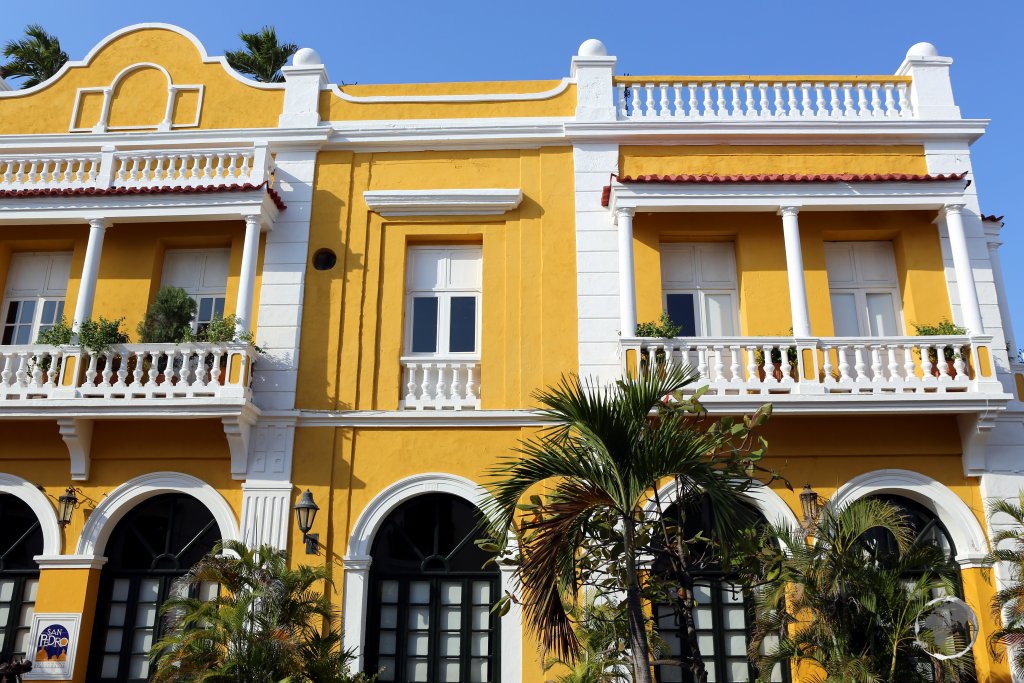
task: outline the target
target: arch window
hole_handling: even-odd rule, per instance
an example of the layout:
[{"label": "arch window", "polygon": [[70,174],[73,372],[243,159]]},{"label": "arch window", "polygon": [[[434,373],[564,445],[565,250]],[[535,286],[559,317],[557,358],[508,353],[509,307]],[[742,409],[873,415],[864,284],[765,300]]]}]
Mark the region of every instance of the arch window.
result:
[{"label": "arch window", "polygon": [[493,563],[484,568],[488,556],[473,543],[480,537],[479,512],[472,504],[456,496],[434,493],[416,497],[400,506],[387,518],[376,535],[371,549],[370,602],[366,636],[367,671],[382,670],[381,681],[493,683],[498,682],[499,620],[490,610],[499,595],[500,575]]},{"label": "arch window", "polygon": [[0,663],[25,658],[28,653],[30,631],[39,579],[39,569],[34,557],[43,553],[43,535],[39,521],[31,508],[15,496],[8,494],[0,494],[0,558]]},{"label": "arch window", "polygon": [[[699,648],[707,670],[709,683],[730,683],[757,679],[758,671],[748,661],[747,652],[754,621],[752,596],[734,577],[721,569],[717,562],[709,561],[691,572],[694,578],[694,596],[697,604],[693,613]],[[654,619],[660,636],[669,648],[668,656],[661,658],[681,661],[690,657],[686,628],[677,605],[670,602],[657,602],[652,605]],[[713,516],[709,505],[704,501],[688,510],[681,521],[679,507],[674,505],[665,512],[670,524],[681,524],[685,539],[695,538],[699,532],[706,538],[715,538]],[[686,666],[664,664],[656,667],[656,676],[659,683],[691,683],[694,679]],[[779,665],[773,670],[770,680],[778,683],[789,682],[789,668]],[[767,523],[755,509],[747,509],[743,515],[749,525],[759,526]],[[655,572],[670,576],[671,569],[665,556],[658,556],[653,567]],[[690,547],[692,557],[699,558],[704,554],[696,544]],[[765,645],[770,648],[774,644],[767,638]]]},{"label": "arch window", "polygon": [[[210,511],[197,499],[189,495],[172,493],[159,495],[145,501],[126,514],[115,527],[106,546],[107,564],[103,568],[88,680],[106,683],[141,683],[147,681],[150,673],[149,650],[162,635],[162,625],[159,615],[160,606],[176,590],[175,581],[211,550],[220,537],[219,529]],[[202,598],[212,598],[216,591],[216,585],[202,588]]]}]

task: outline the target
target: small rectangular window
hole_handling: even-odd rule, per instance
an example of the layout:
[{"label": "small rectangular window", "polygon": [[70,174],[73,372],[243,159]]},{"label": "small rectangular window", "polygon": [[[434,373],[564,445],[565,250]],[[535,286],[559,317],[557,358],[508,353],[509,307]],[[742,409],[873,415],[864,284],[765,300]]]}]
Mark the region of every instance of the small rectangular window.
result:
[{"label": "small rectangular window", "polygon": [[451,299],[450,331],[449,340],[449,350],[454,353],[463,352],[470,353],[475,351],[476,333],[476,297],[457,296]]},{"label": "small rectangular window", "polygon": [[835,335],[840,337],[849,336],[860,336],[860,332],[855,297],[853,293],[832,293],[831,298]]},{"label": "small rectangular window", "polygon": [[871,336],[894,336],[898,334],[896,318],[892,294],[887,293],[867,293],[866,298],[870,332]]},{"label": "small rectangular window", "polygon": [[705,301],[707,328],[707,336],[735,336],[734,324],[732,298],[731,294],[705,294]]},{"label": "small rectangular window", "polygon": [[694,293],[685,293],[683,294],[667,294],[666,299],[666,310],[673,323],[681,327],[680,337],[696,337],[696,327],[694,297]]},{"label": "small rectangular window", "polygon": [[437,353],[438,303],[437,297],[415,297],[413,301],[412,322],[412,353]]}]

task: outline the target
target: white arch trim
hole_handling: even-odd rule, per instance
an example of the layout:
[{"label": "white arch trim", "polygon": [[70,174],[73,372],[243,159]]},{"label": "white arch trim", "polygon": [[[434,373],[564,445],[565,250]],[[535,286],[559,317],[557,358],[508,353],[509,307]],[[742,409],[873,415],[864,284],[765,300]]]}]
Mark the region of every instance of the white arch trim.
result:
[{"label": "white arch trim", "polygon": [[0,473],[0,494],[11,494],[26,503],[34,513],[39,521],[43,536],[43,555],[56,555],[61,552],[62,540],[61,532],[54,506],[43,492],[30,482],[20,477],[10,474]]},{"label": "white arch trim", "polygon": [[[431,493],[446,493],[463,499],[478,507],[490,494],[482,487],[467,478],[447,473],[424,473],[408,477],[392,484],[377,494],[360,514],[353,528],[344,560],[343,618],[345,645],[356,653],[355,670],[362,670],[365,644],[369,593],[369,572],[372,559],[370,551],[375,535],[389,515],[401,504],[418,496]],[[501,629],[500,680],[504,683],[518,683],[522,678],[522,612],[520,606],[513,604],[502,620]],[[501,566],[501,587],[503,591],[516,592],[513,567]]]},{"label": "white arch trim", "polygon": [[222,540],[240,540],[239,526],[234,512],[223,496],[207,483],[190,475],[173,472],[156,472],[137,477],[121,485],[100,502],[87,520],[78,543],[76,553],[81,558],[99,559],[103,555],[107,541],[116,524],[129,511],[145,500],[164,493],[183,493],[196,498],[210,510],[219,528]]},{"label": "white arch trim", "polygon": [[99,41],[82,60],[70,60],[63,65],[54,76],[41,83],[27,89],[4,91],[0,90],[0,97],[19,97],[37,93],[53,85],[71,69],[88,66],[100,51],[110,43],[123,36],[140,30],[155,29],[169,30],[186,38],[195,46],[203,62],[220,64],[228,74],[238,81],[250,87],[269,90],[284,89],[284,84],[278,83],[271,84],[258,82],[247,78],[231,67],[224,56],[210,56],[205,47],[194,34],[183,28],[172,24],[159,22],[150,22],[131,25],[115,31]]},{"label": "white arch trim", "polygon": [[985,567],[983,560],[988,551],[988,542],[982,526],[963,500],[947,487],[931,477],[913,471],[898,469],[883,469],[859,475],[840,487],[828,503],[828,507],[837,507],[867,496],[882,494],[899,495],[913,500],[934,512],[949,532],[957,551],[956,560],[964,568]]}]

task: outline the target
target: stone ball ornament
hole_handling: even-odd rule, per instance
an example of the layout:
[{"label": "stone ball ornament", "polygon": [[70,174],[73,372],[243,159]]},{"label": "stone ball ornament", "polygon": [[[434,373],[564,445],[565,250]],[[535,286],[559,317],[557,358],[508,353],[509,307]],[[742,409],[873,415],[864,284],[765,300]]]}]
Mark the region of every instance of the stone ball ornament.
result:
[{"label": "stone ball ornament", "polygon": [[939,54],[935,45],[928,42],[919,42],[910,47],[907,53],[907,58],[924,58],[937,57]]},{"label": "stone ball ornament", "polygon": [[322,58],[315,49],[304,47],[297,50],[293,56],[292,61],[293,66],[317,66],[322,65]]},{"label": "stone ball ornament", "polygon": [[583,42],[578,49],[578,56],[583,57],[604,57],[608,55],[607,48],[603,42],[595,38],[591,38]]}]

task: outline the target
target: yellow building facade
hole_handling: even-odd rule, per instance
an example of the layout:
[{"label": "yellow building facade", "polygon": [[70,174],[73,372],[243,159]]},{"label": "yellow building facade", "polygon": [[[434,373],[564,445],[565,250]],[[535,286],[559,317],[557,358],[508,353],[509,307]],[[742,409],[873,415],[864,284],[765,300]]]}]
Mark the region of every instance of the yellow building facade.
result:
[{"label": "yellow building facade", "polygon": [[[71,624],[73,653],[47,680],[146,681],[148,647],[159,634],[158,609],[176,577],[221,538],[287,548],[293,564],[326,564],[358,667],[384,670],[383,681],[542,682],[542,657],[516,606],[499,619],[488,606],[515,583],[511,567],[482,570],[471,537],[488,470],[543,425],[533,409],[532,393],[572,371],[610,382],[651,352],[698,367],[709,413],[736,416],[773,402],[768,464],[796,485],[809,484],[833,505],[872,495],[897,501],[960,562],[964,598],[982,618],[974,655],[979,681],[1010,681],[1008,666],[989,655],[990,601],[1002,576],[981,564],[997,521],[985,516],[986,501],[1021,489],[1024,412],[998,254],[1000,221],[981,213],[969,150],[988,122],[961,117],[949,82],[950,61],[928,44],[915,44],[893,76],[621,77],[600,41],[584,42],[564,78],[549,81],[335,86],[315,50],[299,50],[280,85],[249,82],[178,26],[142,25],[119,30],[39,87],[0,92],[0,282],[4,283],[0,359],[0,518],[0,603],[0,657],[40,657],[37,636],[50,621]],[[160,287],[179,286],[198,302],[198,325],[231,312],[256,342],[139,343],[133,334]],[[100,349],[35,342],[62,314],[69,323],[121,318],[133,341]],[[715,681],[747,680],[729,630],[735,609],[716,600],[703,628],[714,643]],[[780,484],[757,492],[763,517],[799,526],[800,500]],[[682,329],[680,338],[638,338],[636,326],[666,311]],[[291,509],[307,489],[318,506],[310,549]],[[920,336],[914,328],[948,319],[964,328],[962,335]],[[80,504],[63,520],[59,499],[71,486]]]}]

